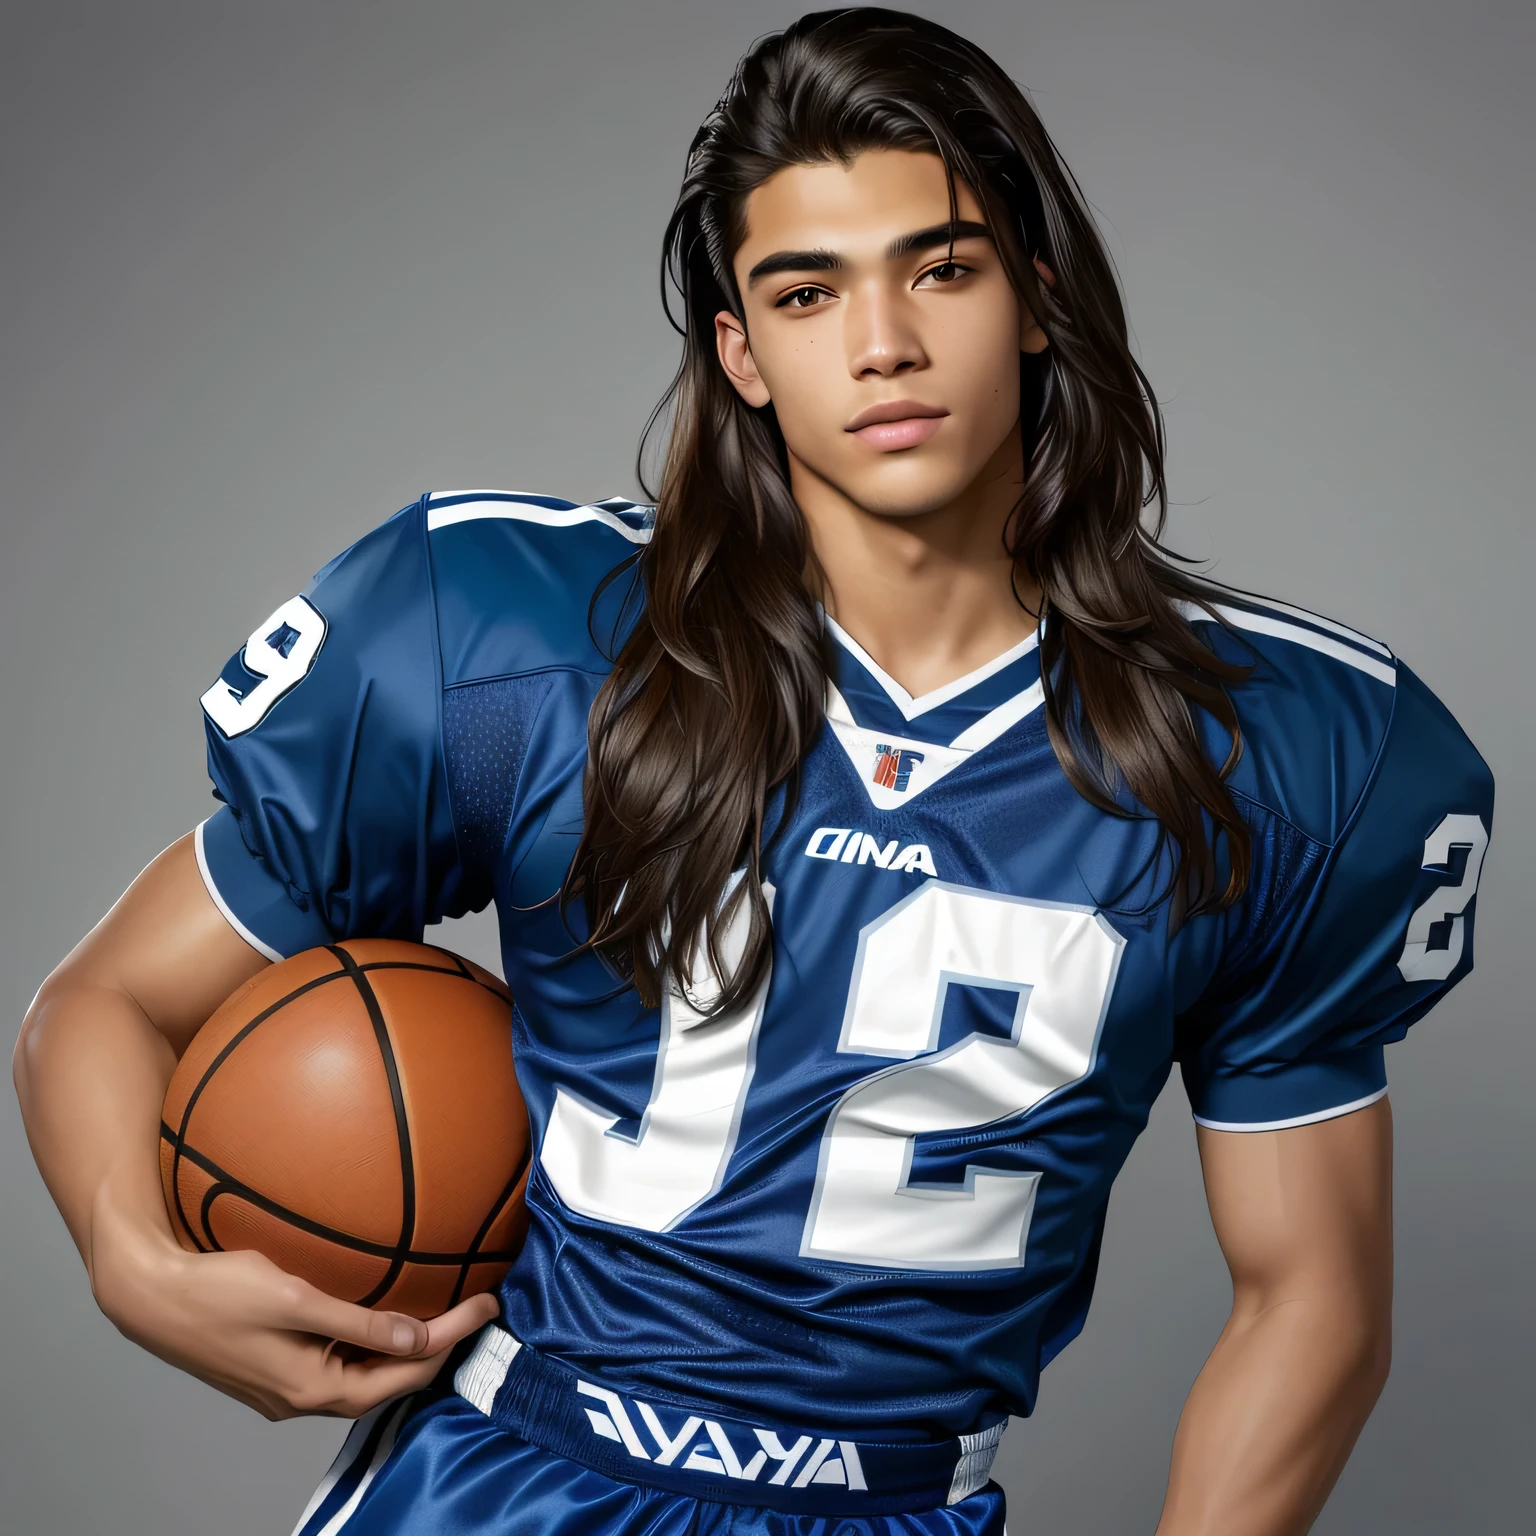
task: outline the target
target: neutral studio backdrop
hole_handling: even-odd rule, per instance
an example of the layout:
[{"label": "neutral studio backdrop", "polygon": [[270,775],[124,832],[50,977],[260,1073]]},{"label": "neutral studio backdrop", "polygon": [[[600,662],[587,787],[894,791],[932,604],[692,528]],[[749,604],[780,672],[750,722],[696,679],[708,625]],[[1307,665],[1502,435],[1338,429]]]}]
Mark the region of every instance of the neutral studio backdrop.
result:
[{"label": "neutral studio backdrop", "polygon": [[[799,12],[772,0],[615,0],[600,4],[6,0],[0,60],[0,1010],[12,1030],[43,977],[154,853],[209,812],[197,697],[250,628],[337,550],[425,489],[496,485],[587,498],[634,492],[634,440],[677,355],[656,298],[657,251],[690,136],[747,44]],[[1227,580],[1318,609],[1386,639],[1450,705],[1496,771],[1500,804],[1478,909],[1477,972],[1388,1059],[1398,1134],[1396,1368],[1319,1530],[1497,1533],[1525,1527],[1533,1494],[1533,1018],[1527,967],[1534,903],[1532,690],[1523,651],[1535,574],[1531,482],[1533,11],[1519,3],[980,0],[919,7],[981,42],[1027,88],[1095,206],[1123,276],[1139,354],[1168,410],[1174,544]],[[134,1349],[105,1322],[29,1156],[12,1096],[0,1093],[0,1525],[9,1536],[263,1536],[288,1530],[343,1432],[333,1420],[273,1425]],[[1176,1074],[1115,1193],[1099,1292],[1085,1335],[1046,1373],[1035,1419],[1013,1426],[999,1464],[1018,1531],[1083,1536],[1152,1530],[1179,1404],[1224,1318],[1229,1286],[1204,1210],[1191,1124]],[[470,922],[443,938],[488,959],[489,926]]]}]

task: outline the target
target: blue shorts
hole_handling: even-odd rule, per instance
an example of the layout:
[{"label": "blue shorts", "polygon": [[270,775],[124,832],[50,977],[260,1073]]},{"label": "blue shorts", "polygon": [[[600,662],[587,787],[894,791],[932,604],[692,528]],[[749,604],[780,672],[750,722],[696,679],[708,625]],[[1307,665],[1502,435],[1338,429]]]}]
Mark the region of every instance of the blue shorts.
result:
[{"label": "blue shorts", "polygon": [[955,1504],[913,1513],[864,1516],[807,1514],[707,1501],[672,1490],[620,1481],[532,1444],[497,1424],[463,1396],[437,1391],[395,1400],[359,1419],[295,1529],[294,1536],[728,1536],[953,1536],[1005,1536],[1003,1492],[992,1482]]}]

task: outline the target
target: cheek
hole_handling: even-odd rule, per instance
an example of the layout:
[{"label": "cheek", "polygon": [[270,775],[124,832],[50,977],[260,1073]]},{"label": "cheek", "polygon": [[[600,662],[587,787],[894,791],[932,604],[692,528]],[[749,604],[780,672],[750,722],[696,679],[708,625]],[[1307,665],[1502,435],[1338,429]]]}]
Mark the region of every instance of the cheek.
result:
[{"label": "cheek", "polygon": [[815,458],[815,445],[840,441],[843,418],[848,414],[846,369],[842,369],[832,327],[821,327],[822,334],[800,336],[757,358],[759,371],[771,394],[779,426],[790,449],[802,458]]},{"label": "cheek", "polygon": [[1019,412],[1020,398],[1018,320],[1003,313],[983,311],[958,317],[941,339],[945,355],[942,360],[954,401],[975,424],[976,433],[992,437],[1011,428]]}]

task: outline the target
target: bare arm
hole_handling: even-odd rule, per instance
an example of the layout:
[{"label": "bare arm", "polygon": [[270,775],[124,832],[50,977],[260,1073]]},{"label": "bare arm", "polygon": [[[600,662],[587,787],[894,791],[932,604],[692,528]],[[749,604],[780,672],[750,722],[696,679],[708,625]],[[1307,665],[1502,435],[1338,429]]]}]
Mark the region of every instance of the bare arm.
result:
[{"label": "bare arm", "polygon": [[1187,1400],[1175,1439],[1168,1492],[1157,1536],[1298,1536],[1309,1529],[1331,1490],[1385,1382],[1389,1366],[1392,1274],[1390,1109],[1384,1099],[1364,1110],[1306,1127],[1248,1134],[1199,1129],[1199,1142],[1212,1220],[1234,1282],[1232,1314]]},{"label": "bare arm", "polygon": [[[98,1304],[119,1329],[142,1346],[275,1419],[306,1411],[356,1416],[375,1403],[429,1382],[451,1345],[495,1314],[494,1299],[476,1296],[430,1324],[337,1301],[252,1253],[188,1254],[176,1244],[164,1206],[158,1164],[159,1118],[176,1059],[223,998],[268,963],[236,934],[206,894],[189,835],[171,846],[144,871],[109,913],[50,975],[26,1016],[13,1058],[14,1079],[33,1154],[86,1265]],[[337,1341],[375,1352],[360,1358],[334,1348]]]}]

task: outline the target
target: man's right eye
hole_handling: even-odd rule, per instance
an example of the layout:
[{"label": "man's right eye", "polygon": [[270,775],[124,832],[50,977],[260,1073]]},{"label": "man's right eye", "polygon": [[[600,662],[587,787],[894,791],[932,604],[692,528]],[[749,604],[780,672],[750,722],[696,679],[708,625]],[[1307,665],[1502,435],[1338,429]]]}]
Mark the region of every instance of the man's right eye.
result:
[{"label": "man's right eye", "polygon": [[790,291],[777,301],[776,307],[795,307],[802,308],[813,307],[823,295],[824,290],[814,287],[808,286]]}]

